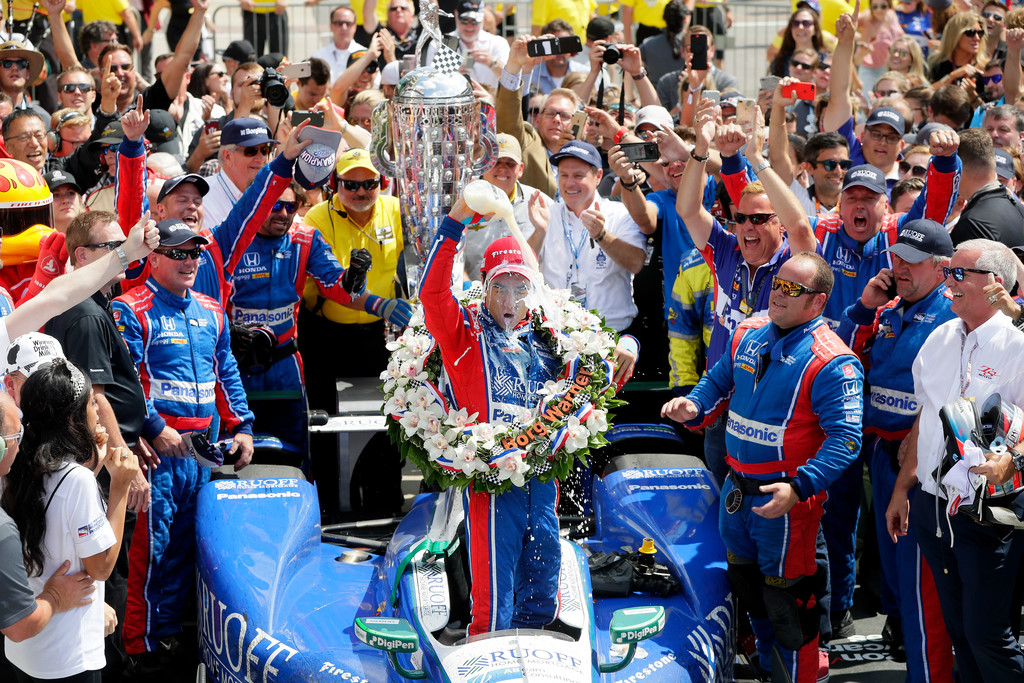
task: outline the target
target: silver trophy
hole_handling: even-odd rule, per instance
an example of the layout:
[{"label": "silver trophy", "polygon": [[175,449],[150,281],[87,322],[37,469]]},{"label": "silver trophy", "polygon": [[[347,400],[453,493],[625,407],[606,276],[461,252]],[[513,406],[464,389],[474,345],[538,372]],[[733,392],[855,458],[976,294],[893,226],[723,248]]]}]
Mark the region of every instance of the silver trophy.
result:
[{"label": "silver trophy", "polygon": [[[441,223],[468,183],[490,168],[496,158],[495,114],[492,106],[477,100],[467,79],[458,71],[462,57],[444,45],[437,27],[437,8],[435,0],[431,0],[420,12],[423,31],[416,52],[418,66],[400,80],[392,97],[376,107],[372,117],[371,161],[380,173],[396,179],[396,196],[400,199],[407,276],[411,296],[417,293],[421,268]],[[422,66],[421,56],[427,36],[435,39],[438,48],[430,65]],[[485,147],[478,159],[477,143]]]}]

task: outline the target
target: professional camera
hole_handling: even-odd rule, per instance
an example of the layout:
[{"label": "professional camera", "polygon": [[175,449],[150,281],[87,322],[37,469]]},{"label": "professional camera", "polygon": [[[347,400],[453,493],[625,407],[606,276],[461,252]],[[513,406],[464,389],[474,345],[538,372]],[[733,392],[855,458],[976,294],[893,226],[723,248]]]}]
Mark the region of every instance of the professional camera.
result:
[{"label": "professional camera", "polygon": [[617,63],[622,59],[623,55],[622,49],[623,45],[622,43],[616,43],[614,44],[606,45],[605,50],[602,56],[603,60],[606,64],[612,65]]},{"label": "professional camera", "polygon": [[282,74],[271,68],[266,68],[263,73],[258,82],[262,95],[272,107],[280,109],[294,109],[294,104]]}]

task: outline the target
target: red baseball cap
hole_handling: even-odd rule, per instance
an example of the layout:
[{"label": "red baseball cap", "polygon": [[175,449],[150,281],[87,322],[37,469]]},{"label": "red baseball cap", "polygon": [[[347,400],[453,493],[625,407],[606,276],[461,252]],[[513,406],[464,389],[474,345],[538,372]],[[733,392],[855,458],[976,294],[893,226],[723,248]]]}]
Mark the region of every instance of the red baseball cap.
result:
[{"label": "red baseball cap", "polygon": [[498,275],[510,272],[519,274],[528,279],[532,279],[534,275],[534,270],[528,266],[518,241],[513,236],[509,235],[494,241],[485,250],[483,263],[480,274],[486,283]]}]

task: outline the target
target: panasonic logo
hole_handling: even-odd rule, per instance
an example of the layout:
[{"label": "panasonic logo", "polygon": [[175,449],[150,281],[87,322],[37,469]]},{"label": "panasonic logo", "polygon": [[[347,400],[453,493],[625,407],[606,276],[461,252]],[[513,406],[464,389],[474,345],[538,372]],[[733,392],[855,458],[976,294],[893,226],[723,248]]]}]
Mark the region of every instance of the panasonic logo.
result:
[{"label": "panasonic logo", "polygon": [[781,443],[785,430],[781,427],[769,425],[730,414],[727,423],[727,431],[742,440],[769,446],[776,446]]},{"label": "panasonic logo", "polygon": [[918,412],[919,406],[915,395],[876,387],[871,387],[870,404],[881,411],[907,416],[915,416]]}]

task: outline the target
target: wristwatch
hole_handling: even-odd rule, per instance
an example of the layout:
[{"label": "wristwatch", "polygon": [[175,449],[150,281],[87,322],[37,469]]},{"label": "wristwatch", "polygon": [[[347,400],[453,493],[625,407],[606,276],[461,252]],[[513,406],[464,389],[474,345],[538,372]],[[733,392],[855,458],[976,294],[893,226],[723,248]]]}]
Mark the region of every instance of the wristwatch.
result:
[{"label": "wristwatch", "polygon": [[646,67],[642,67],[638,73],[632,75],[633,80],[640,81],[647,77],[648,73]]},{"label": "wristwatch", "polygon": [[1024,454],[1021,453],[1011,448],[1010,452],[1014,469],[1018,472],[1024,471]]}]

